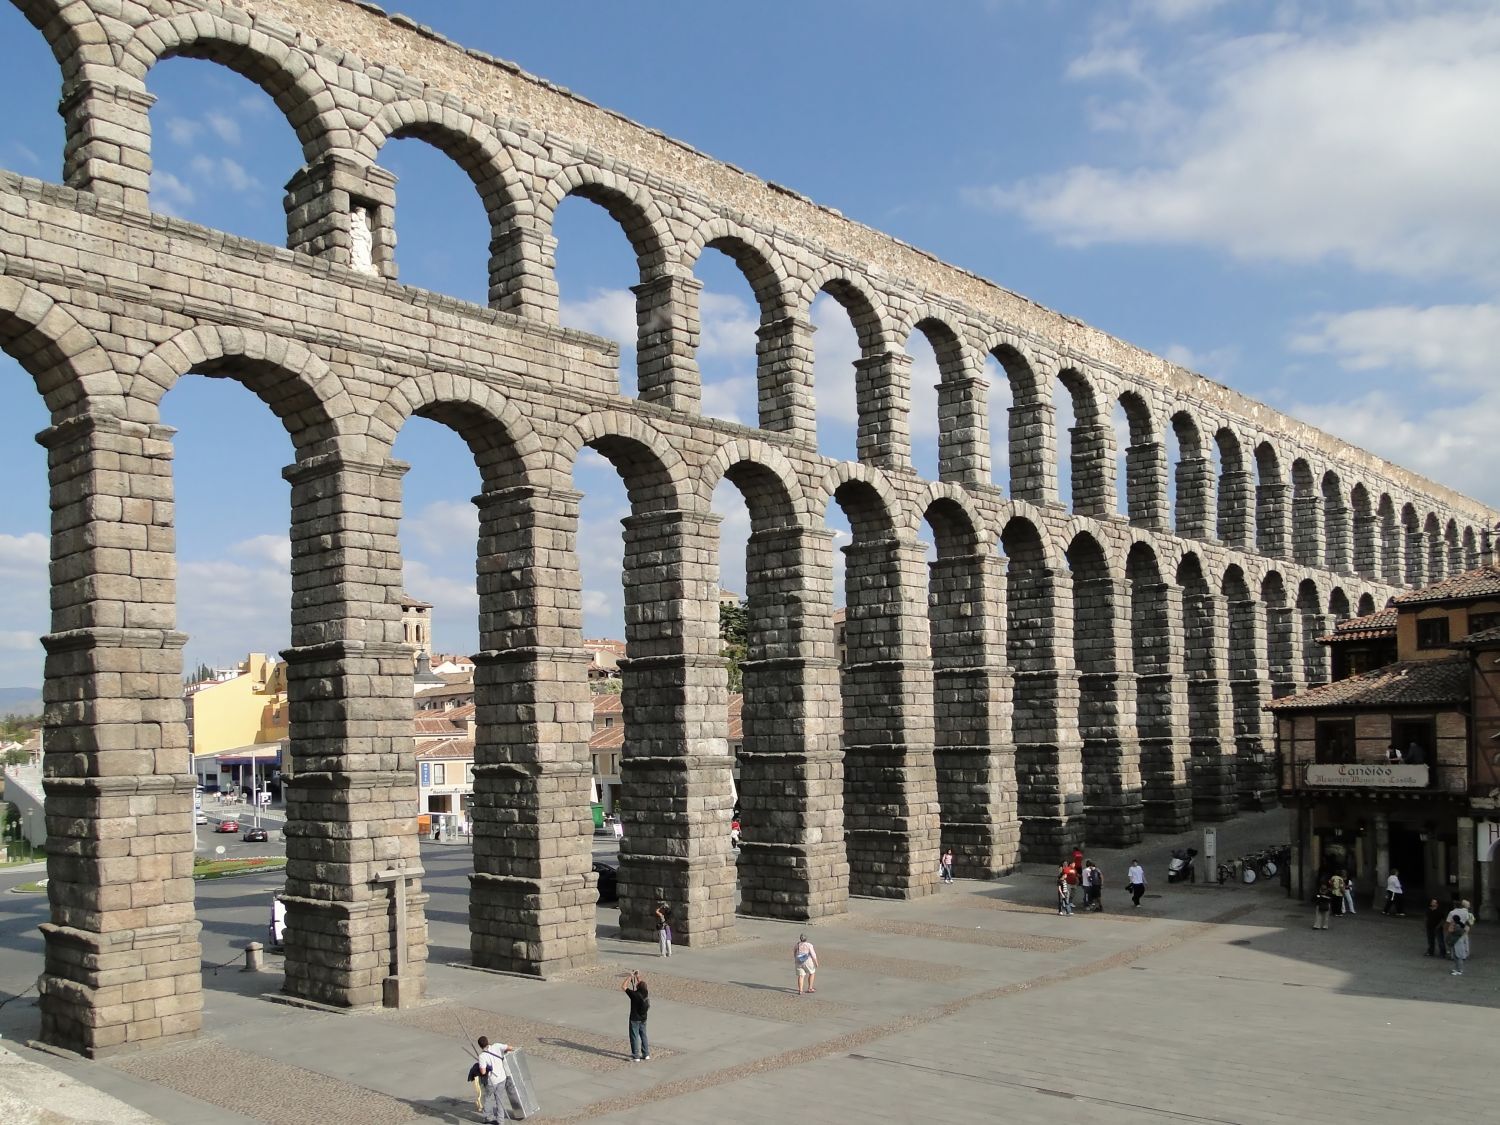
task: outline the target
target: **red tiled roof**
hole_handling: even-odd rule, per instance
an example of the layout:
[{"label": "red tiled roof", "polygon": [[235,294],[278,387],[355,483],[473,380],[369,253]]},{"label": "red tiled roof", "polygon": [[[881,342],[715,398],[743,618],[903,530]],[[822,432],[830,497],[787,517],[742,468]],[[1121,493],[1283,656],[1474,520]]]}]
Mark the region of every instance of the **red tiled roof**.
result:
[{"label": "red tiled roof", "polygon": [[1487,629],[1478,631],[1449,643],[1456,647],[1486,648],[1500,644],[1500,625]]},{"label": "red tiled roof", "polygon": [[1316,638],[1321,644],[1396,637],[1398,611],[1393,607],[1387,607],[1370,614],[1345,620],[1336,624],[1332,633]]},{"label": "red tiled roof", "polygon": [[1456,574],[1426,587],[1398,595],[1394,600],[1397,605],[1404,606],[1417,605],[1450,600],[1462,600],[1486,597],[1500,597],[1500,566],[1491,564],[1479,567]]},{"label": "red tiled roof", "polygon": [[415,755],[419,759],[473,759],[475,742],[471,739],[448,738],[418,744]]},{"label": "red tiled roof", "polygon": [[615,750],[623,747],[624,741],[624,729],[623,724],[599,729],[591,735],[589,744],[591,750]]},{"label": "red tiled roof", "polygon": [[607,714],[614,715],[623,713],[622,696],[615,692],[598,692],[592,694],[592,702],[593,714],[597,716]]},{"label": "red tiled roof", "polygon": [[1401,662],[1321,686],[1268,703],[1267,709],[1274,712],[1293,712],[1338,709],[1398,708],[1463,703],[1470,697],[1470,671],[1468,657]]}]

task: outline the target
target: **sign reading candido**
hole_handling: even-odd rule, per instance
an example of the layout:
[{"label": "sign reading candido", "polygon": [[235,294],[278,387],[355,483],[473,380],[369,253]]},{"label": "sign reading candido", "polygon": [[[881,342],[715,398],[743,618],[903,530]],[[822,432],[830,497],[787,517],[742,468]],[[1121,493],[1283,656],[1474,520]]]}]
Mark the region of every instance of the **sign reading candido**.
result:
[{"label": "sign reading candido", "polygon": [[1333,787],[1383,787],[1418,788],[1428,786],[1429,766],[1374,763],[1344,763],[1340,764],[1310,764],[1305,767],[1304,781],[1307,786]]}]

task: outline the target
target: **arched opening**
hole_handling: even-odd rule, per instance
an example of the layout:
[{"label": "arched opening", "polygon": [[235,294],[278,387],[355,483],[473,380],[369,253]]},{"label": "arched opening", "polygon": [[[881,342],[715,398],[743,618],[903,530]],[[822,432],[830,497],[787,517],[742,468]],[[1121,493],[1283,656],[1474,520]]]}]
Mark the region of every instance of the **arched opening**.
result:
[{"label": "arched opening", "polygon": [[1478,543],[1473,526],[1466,526],[1462,532],[1463,569],[1468,570],[1476,568],[1479,564],[1479,554]]},{"label": "arched opening", "polygon": [[1464,562],[1460,537],[1456,520],[1450,517],[1445,526],[1444,533],[1444,542],[1446,551],[1447,577],[1463,572]]},{"label": "arched opening", "polygon": [[1014,758],[1002,729],[1008,700],[1003,665],[1003,565],[987,547],[967,510],[953,499],[937,499],[924,514],[936,552],[928,566],[928,600],[933,679],[935,762],[943,849],[953,849],[957,876],[987,878],[1009,871],[1016,863],[1019,847]]},{"label": "arched opening", "polygon": [[1251,497],[1252,484],[1239,438],[1230,428],[1222,427],[1215,433],[1215,445],[1219,455],[1220,471],[1218,481],[1217,536],[1220,541],[1233,547],[1248,548],[1251,543],[1253,508]]},{"label": "arched opening", "polygon": [[694,277],[703,286],[698,295],[699,334],[695,355],[702,388],[702,414],[753,428],[786,429],[785,420],[767,416],[776,414],[784,391],[776,385],[785,375],[781,358],[773,355],[771,327],[786,319],[788,311],[775,270],[760,251],[739,239],[727,236],[709,242],[695,264]]},{"label": "arched opening", "polygon": [[1329,654],[1326,646],[1319,644],[1317,638],[1327,633],[1327,621],[1322,612],[1322,602],[1315,584],[1310,580],[1305,579],[1299,584],[1296,607],[1300,621],[1301,633],[1300,637],[1303,662],[1303,681],[1306,688],[1315,687],[1330,681]]},{"label": "arched opening", "polygon": [[1055,398],[1058,433],[1069,433],[1068,454],[1059,464],[1058,500],[1076,513],[1102,517],[1113,511],[1113,474],[1109,471],[1113,461],[1111,429],[1107,427],[1094,389],[1087,377],[1075,369],[1065,368],[1059,373]]},{"label": "arched opening", "polygon": [[1375,599],[1368,591],[1360,595],[1357,605],[1357,615],[1362,617],[1372,614],[1376,611]]},{"label": "arched opening", "polygon": [[867,404],[861,404],[862,390],[859,372],[866,359],[877,360],[881,353],[880,326],[873,305],[863,292],[845,280],[830,281],[812,303],[811,318],[815,332],[814,371],[818,453],[837,461],[857,461],[864,460]]},{"label": "arched opening", "polygon": [[1340,479],[1336,473],[1329,471],[1324,474],[1321,484],[1325,538],[1324,564],[1328,569],[1347,574],[1352,571],[1352,535],[1350,526],[1349,513]]},{"label": "arched opening", "polygon": [[1298,657],[1298,643],[1300,632],[1293,618],[1283,577],[1279,572],[1273,571],[1266,575],[1261,584],[1261,598],[1266,614],[1266,656],[1272,698],[1280,698],[1295,693],[1302,674]]},{"label": "arched opening", "polygon": [[919,593],[906,579],[920,564],[919,546],[899,539],[888,500],[870,483],[853,478],[838,485],[832,500],[848,519],[853,539],[845,550],[846,658],[842,670],[845,832],[851,893],[887,897],[915,897],[931,890],[937,877],[932,860],[939,843],[940,820],[933,801],[936,784],[930,737],[923,737],[924,704],[930,705],[930,626]]},{"label": "arched opening", "polygon": [[0,142],[0,166],[24,175],[56,182],[62,181],[64,134],[57,112],[63,83],[59,65],[42,33],[31,25],[12,4],[0,5],[0,42],[6,43],[6,65],[0,73],[0,96],[6,108],[6,138]]},{"label": "arched opening", "polygon": [[910,407],[909,424],[912,468],[921,476],[929,480],[943,479],[941,445],[957,434],[940,435],[940,385],[946,381],[961,379],[963,374],[962,350],[957,337],[943,322],[929,319],[920,322],[907,336],[904,353],[910,358]]},{"label": "arched opening", "polygon": [[1447,575],[1447,555],[1441,525],[1436,514],[1429,511],[1424,522],[1423,531],[1427,546],[1426,582],[1434,584],[1443,580]]},{"label": "arched opening", "polygon": [[1171,833],[1187,830],[1192,818],[1188,741],[1184,734],[1185,718],[1179,692],[1184,673],[1180,607],[1175,589],[1164,580],[1155,553],[1145,543],[1134,543],[1127,556],[1126,575],[1130,593],[1131,649],[1137,684],[1137,717],[1145,828],[1150,832]]},{"label": "arched opening", "polygon": [[1256,521],[1256,549],[1262,554],[1272,558],[1285,559],[1289,557],[1290,541],[1288,488],[1282,473],[1279,455],[1269,442],[1261,442],[1255,447],[1256,477],[1255,501]]},{"label": "arched opening", "polygon": [[[233,55],[213,62],[189,52],[159,60],[147,74],[148,90],[156,99],[149,112],[151,128],[151,209],[265,243],[281,246],[287,243],[287,220],[282,189],[304,163],[304,149],[285,112],[255,80],[231,71]],[[253,163],[244,155],[253,151]],[[242,66],[251,61],[240,56]],[[209,43],[196,45],[206,51]]]},{"label": "arched opening", "polygon": [[1213,531],[1210,512],[1215,510],[1213,473],[1199,427],[1191,415],[1185,411],[1178,411],[1170,418],[1177,447],[1177,460],[1174,474],[1175,488],[1174,530],[1179,537],[1204,540],[1211,538]]},{"label": "arched opening", "polygon": [[1349,598],[1342,587],[1334,587],[1330,593],[1328,611],[1332,620],[1331,624],[1336,624],[1341,621],[1349,619],[1351,615]]},{"label": "arched opening", "polygon": [[1377,526],[1368,490],[1363,483],[1357,483],[1351,491],[1353,549],[1353,571],[1367,578],[1377,578],[1379,571]]},{"label": "arched opening", "polygon": [[1293,509],[1292,541],[1294,562],[1304,566],[1321,567],[1324,561],[1323,507],[1315,490],[1313,473],[1307,461],[1298,457],[1292,463]]},{"label": "arched opening", "polygon": [[1168,506],[1165,453],[1148,406],[1143,398],[1132,390],[1120,395],[1113,413],[1113,426],[1117,450],[1121,451],[1117,490],[1118,510],[1129,518],[1132,525],[1160,530],[1166,529]]},{"label": "arched opening", "polygon": [[1420,588],[1425,582],[1427,554],[1422,523],[1413,505],[1408,502],[1401,507],[1401,519],[1405,549],[1405,584],[1414,588]]},{"label": "arched opening", "polygon": [[1102,549],[1092,536],[1081,532],[1070,544],[1066,556],[1071,573],[1073,594],[1072,657],[1079,676],[1079,731],[1082,742],[1086,836],[1093,845],[1122,846],[1140,839],[1143,823],[1139,795],[1139,748],[1132,709],[1134,701],[1133,670],[1129,668],[1124,607],[1118,603],[1124,590],[1111,575]]},{"label": "arched opening", "polygon": [[1382,493],[1377,506],[1376,519],[1378,527],[1377,535],[1379,546],[1379,564],[1377,578],[1389,585],[1401,585],[1405,578],[1405,538],[1403,530],[1397,520],[1394,503],[1388,493]]},{"label": "arched opening", "polygon": [[1274,746],[1274,735],[1264,708],[1270,670],[1266,662],[1268,630],[1263,606],[1252,595],[1241,567],[1232,564],[1226,571],[1220,588],[1225,600],[1228,631],[1228,679],[1232,705],[1235,752],[1232,766],[1240,808],[1261,809],[1273,798],[1276,786],[1271,771],[1266,768],[1267,758]]},{"label": "arched opening", "polygon": [[999,383],[991,382],[991,434],[998,453],[998,435],[1005,432],[1009,475],[1009,491],[1012,498],[1036,504],[1047,504],[1057,495],[1053,479],[1055,465],[1056,433],[1053,405],[1034,369],[1019,351],[1007,344],[998,344],[989,353],[1004,371],[1010,394],[1006,425],[1003,430],[996,425],[1003,398],[995,393]]},{"label": "arched opening", "polygon": [[552,216],[551,233],[556,242],[555,269],[559,323],[615,342],[619,348],[620,393],[626,397],[644,397],[639,381],[639,352],[638,297],[635,291],[646,279],[642,250],[631,241],[631,224],[635,224],[639,238],[639,220],[618,196],[578,189],[562,199]]},{"label": "arched opening", "polygon": [[1012,356],[1009,367],[1003,364],[997,353],[986,353],[981,375],[985,388],[990,454],[990,482],[1007,495],[1012,495],[1011,431],[1014,401],[1010,370],[1018,364],[1025,366],[1019,355]]},{"label": "arched opening", "polygon": [[1208,584],[1197,555],[1189,552],[1178,566],[1176,581],[1181,591],[1185,653],[1184,665],[1187,682],[1188,725],[1191,748],[1191,777],[1194,819],[1220,820],[1233,813],[1235,802],[1235,783],[1233,766],[1233,717],[1227,683],[1227,622],[1218,598]]}]

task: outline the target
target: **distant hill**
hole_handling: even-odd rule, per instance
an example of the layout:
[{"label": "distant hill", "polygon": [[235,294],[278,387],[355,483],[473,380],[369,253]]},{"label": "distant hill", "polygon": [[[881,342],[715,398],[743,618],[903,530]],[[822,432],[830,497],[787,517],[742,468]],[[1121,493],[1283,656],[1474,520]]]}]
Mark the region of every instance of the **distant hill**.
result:
[{"label": "distant hill", "polygon": [[24,716],[41,714],[43,705],[41,689],[33,687],[0,687],[0,715],[9,714]]}]

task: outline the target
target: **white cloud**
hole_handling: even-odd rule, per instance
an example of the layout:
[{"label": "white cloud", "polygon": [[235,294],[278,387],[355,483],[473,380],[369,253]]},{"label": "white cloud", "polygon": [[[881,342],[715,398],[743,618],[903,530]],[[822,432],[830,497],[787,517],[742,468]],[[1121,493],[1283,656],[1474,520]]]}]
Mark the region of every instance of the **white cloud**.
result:
[{"label": "white cloud", "polygon": [[1199,351],[1177,342],[1167,346],[1161,353],[1167,360],[1189,370],[1224,382],[1234,369],[1238,359],[1238,351],[1232,347],[1223,347]]},{"label": "white cloud", "polygon": [[27,532],[17,535],[0,533],[0,574],[8,581],[17,576],[34,577],[45,580],[50,548],[49,537],[40,532]]},{"label": "white cloud", "polygon": [[627,289],[596,289],[583,301],[561,301],[559,318],[563,325],[616,341],[621,345],[622,355],[633,356],[637,337],[635,296]]},{"label": "white cloud", "polygon": [[169,139],[176,144],[185,145],[193,143],[202,131],[201,123],[192,119],[177,117],[172,117],[167,119],[164,126]]},{"label": "white cloud", "polygon": [[701,410],[704,415],[749,426],[758,426],[758,381],[754,374],[723,378],[703,378]]},{"label": "white cloud", "polygon": [[151,188],[152,204],[155,209],[171,214],[177,214],[195,202],[196,194],[191,186],[167,169],[157,168],[151,172]]},{"label": "white cloud", "polygon": [[208,187],[224,187],[239,193],[249,192],[259,187],[259,183],[241,164],[229,157],[216,157],[200,154],[191,159],[190,166],[196,177]]},{"label": "white cloud", "polygon": [[697,355],[700,363],[710,359],[726,358],[740,364],[748,363],[753,370],[756,354],[757,332],[760,323],[759,312],[750,303],[735,295],[705,290],[699,294],[700,342]]},{"label": "white cloud", "polygon": [[[1431,11],[1403,6],[1376,11],[1358,27],[1332,26],[1315,16],[1258,35],[1198,39],[1172,59],[1148,63],[1141,71],[1170,89],[1174,113],[1165,113],[1151,90],[1133,106],[1126,101],[1114,124],[1132,127],[1140,140],[1141,160],[1114,167],[1079,165],[1058,173],[971,193],[976,202],[1013,211],[1072,245],[1118,242],[1193,244],[1223,249],[1241,258],[1305,263],[1329,260],[1403,276],[1496,276],[1500,245],[1500,150],[1500,13],[1479,6]],[[1072,64],[1077,77],[1128,75],[1130,45],[1117,43],[1110,54],[1088,54]],[[1199,5],[1158,3],[1162,15]]]},{"label": "white cloud", "polygon": [[1387,368],[1414,370],[1438,386],[1488,388],[1500,373],[1500,302],[1425,307],[1391,306],[1318,316],[1309,329],[1293,337],[1289,345],[1296,351],[1334,356],[1346,370],[1369,371]]},{"label": "white cloud", "polygon": [[473,502],[437,501],[427,505],[403,520],[401,534],[403,549],[408,553],[417,552],[440,557],[462,557],[471,564],[476,550],[479,527],[479,513]]},{"label": "white cloud", "polygon": [[241,140],[241,131],[238,122],[228,115],[221,112],[209,112],[205,119],[209,128],[225,143],[237,145]]}]

